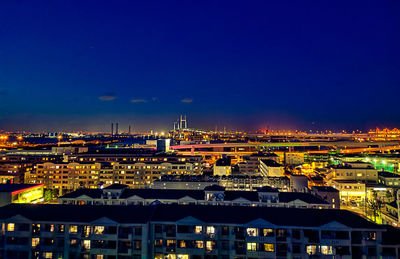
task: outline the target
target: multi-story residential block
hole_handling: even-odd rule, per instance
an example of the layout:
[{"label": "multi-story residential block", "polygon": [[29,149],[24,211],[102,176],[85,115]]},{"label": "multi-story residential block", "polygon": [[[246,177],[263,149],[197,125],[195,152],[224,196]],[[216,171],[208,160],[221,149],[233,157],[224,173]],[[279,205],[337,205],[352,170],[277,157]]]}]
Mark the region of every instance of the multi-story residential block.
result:
[{"label": "multi-story residential block", "polygon": [[[0,161],[0,183],[5,183],[7,182],[20,184],[24,183],[24,179],[25,173],[32,171],[34,167],[34,164],[30,162],[21,161],[15,162],[4,162]],[[7,176],[14,176],[12,177],[5,177]]]},{"label": "multi-story residential block", "polygon": [[26,183],[43,183],[46,189],[54,189],[59,190],[59,195],[69,192],[78,188],[98,188],[116,183],[121,184],[125,184],[133,188],[143,188],[149,185],[154,181],[159,179],[164,175],[195,175],[199,173],[198,165],[188,162],[177,161],[173,163],[169,162],[152,161],[122,162],[103,163],[97,162],[90,162],[50,163],[45,163],[36,165],[35,170],[26,174],[25,179]]},{"label": "multi-story residential block", "polygon": [[392,173],[391,172],[379,171],[378,174],[378,182],[383,185],[390,187],[400,188],[400,174]]},{"label": "multi-story residential block", "polygon": [[138,163],[142,163],[146,164],[150,163],[169,163],[173,164],[178,163],[189,163],[193,165],[193,169],[196,174],[201,174],[203,170],[205,164],[202,156],[193,156],[179,155],[172,153],[168,153],[158,152],[146,150],[139,150],[135,149],[126,151],[124,150],[119,150],[92,152],[70,155],[72,156],[68,156],[68,161],[80,163],[84,162],[91,163],[97,162],[98,163],[115,163],[115,162],[131,164]]},{"label": "multi-story residential block", "polygon": [[275,161],[270,159],[265,159],[267,160],[261,160],[260,163],[260,174],[265,177],[283,177],[284,175],[284,169],[283,165],[280,164]]},{"label": "multi-story residential block", "polygon": [[312,186],[311,189],[311,191],[322,198],[327,202],[332,204],[333,208],[339,209],[340,207],[340,199],[339,190],[329,186]]},{"label": "multi-story residential block", "polygon": [[113,206],[35,205],[13,204],[0,208],[0,258],[100,258],[104,259],[125,258],[189,259],[240,258],[398,258],[400,245],[399,230],[388,226],[380,226],[366,220],[348,211],[342,210],[301,209],[255,207],[180,205],[135,206]]},{"label": "multi-story residential block", "polygon": [[232,174],[231,159],[226,157],[224,157],[222,158],[217,160],[213,167],[213,175],[218,176],[228,176]]},{"label": "multi-story residential block", "polygon": [[332,166],[329,178],[336,180],[341,180],[363,182],[367,182],[378,183],[378,171],[374,168],[372,164],[364,162],[353,162],[351,163],[347,163],[335,166]]},{"label": "multi-story residential block", "polygon": [[279,162],[279,157],[274,153],[269,153],[257,152],[259,153],[255,153],[248,156],[243,156],[243,162],[238,163],[240,174],[255,175],[259,175],[260,173],[260,161],[263,160],[270,159],[276,161],[274,162]]},{"label": "multi-story residential block", "polygon": [[93,205],[148,205],[161,203],[164,204],[197,204],[204,205],[245,206],[293,207],[296,208],[320,208],[329,209],[335,207],[318,196],[308,193],[284,192],[280,192],[276,189],[268,187],[261,188],[256,191],[227,191],[224,187],[215,185],[205,187],[204,190],[184,190],[162,189],[128,189],[126,185],[117,184],[109,186],[103,189],[80,189],[65,195],[59,198],[59,202],[62,204],[82,205],[86,204]]},{"label": "multi-story residential block", "polygon": [[224,187],[228,190],[252,190],[266,186],[270,186],[273,188],[277,188],[281,190],[288,190],[290,185],[290,180],[286,177],[265,177],[259,176],[241,175],[219,176],[175,176],[170,175],[166,176],[162,176],[160,180],[154,181],[150,186],[151,188],[160,189],[203,189],[207,186],[215,184],[220,185]]}]

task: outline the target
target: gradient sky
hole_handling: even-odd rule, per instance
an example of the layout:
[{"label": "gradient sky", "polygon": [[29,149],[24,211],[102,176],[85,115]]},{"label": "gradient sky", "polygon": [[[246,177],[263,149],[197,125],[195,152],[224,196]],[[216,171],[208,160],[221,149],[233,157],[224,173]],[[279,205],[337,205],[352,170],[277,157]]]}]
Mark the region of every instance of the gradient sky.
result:
[{"label": "gradient sky", "polygon": [[190,127],[211,128],[226,126],[233,129],[282,128],[323,129],[366,129],[378,126],[400,127],[400,1],[140,1],[61,1],[2,1],[0,5],[0,130],[108,130],[109,123],[119,121],[121,130],[125,130],[130,123],[135,130],[170,129],[173,121],[180,113],[187,114]]}]

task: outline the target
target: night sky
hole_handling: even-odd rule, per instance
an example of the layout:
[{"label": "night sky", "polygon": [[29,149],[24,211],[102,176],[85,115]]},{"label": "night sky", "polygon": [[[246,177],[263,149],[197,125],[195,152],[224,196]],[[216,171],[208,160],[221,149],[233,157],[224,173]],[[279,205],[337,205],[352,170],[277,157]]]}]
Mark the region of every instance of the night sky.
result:
[{"label": "night sky", "polygon": [[400,1],[165,1],[60,1],[3,1],[0,5],[0,130],[108,130],[110,122],[119,122],[121,132],[130,124],[136,130],[169,130],[179,113],[187,114],[190,127],[212,128],[225,126],[229,129],[286,128],[313,129],[367,129],[377,126],[400,127]]}]

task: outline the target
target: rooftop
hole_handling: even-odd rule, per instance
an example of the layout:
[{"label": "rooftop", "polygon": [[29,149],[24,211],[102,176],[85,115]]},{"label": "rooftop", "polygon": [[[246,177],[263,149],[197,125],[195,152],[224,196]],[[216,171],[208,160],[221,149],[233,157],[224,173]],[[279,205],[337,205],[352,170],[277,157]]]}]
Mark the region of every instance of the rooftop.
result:
[{"label": "rooftop", "polygon": [[0,184],[0,192],[11,192],[18,191],[35,187],[39,187],[43,185],[41,184]]},{"label": "rooftop", "polygon": [[270,159],[264,159],[262,160],[261,160],[266,166],[271,167],[281,167],[282,165],[278,163],[274,160]]},{"label": "rooftop", "polygon": [[145,223],[149,221],[158,222],[173,221],[177,221],[188,217],[192,217],[206,223],[227,224],[225,223],[240,224],[244,224],[261,219],[277,226],[317,227],[336,222],[352,228],[375,229],[382,229],[384,227],[371,222],[347,210],[302,209],[288,208],[256,207],[220,206],[190,205],[168,205],[146,206],[106,206],[84,205],[80,206],[70,205],[37,204],[33,205],[27,204],[11,204],[0,208],[0,220],[6,220],[15,216],[19,215],[33,221],[46,222],[70,222],[89,223],[104,217],[119,223]]},{"label": "rooftop", "polygon": [[312,188],[318,191],[323,192],[338,192],[340,191],[330,186],[313,186]]},{"label": "rooftop", "polygon": [[389,172],[383,171],[379,171],[378,174],[378,176],[390,178],[400,178],[400,174],[397,174]]}]

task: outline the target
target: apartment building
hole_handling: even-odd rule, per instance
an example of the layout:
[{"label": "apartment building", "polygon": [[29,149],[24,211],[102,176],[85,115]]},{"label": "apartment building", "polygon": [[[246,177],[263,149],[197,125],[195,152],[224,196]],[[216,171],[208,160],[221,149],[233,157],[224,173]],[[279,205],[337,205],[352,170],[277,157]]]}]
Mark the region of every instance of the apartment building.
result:
[{"label": "apartment building", "polygon": [[262,176],[269,177],[283,177],[285,172],[284,169],[283,165],[282,165],[278,163],[274,160],[270,159],[265,159],[267,160],[260,160],[260,173]]},{"label": "apartment building", "polygon": [[353,162],[351,163],[346,163],[332,167],[330,173],[330,178],[337,180],[349,180],[363,182],[367,182],[378,183],[378,172],[372,164],[364,162]]},{"label": "apartment building", "polygon": [[178,205],[136,206],[115,206],[33,205],[13,204],[0,208],[0,258],[94,258],[98,259],[133,258],[181,259],[252,258],[399,258],[400,230],[387,226],[377,225],[345,210],[298,209],[258,207]]},{"label": "apartment building", "polygon": [[150,186],[150,188],[159,189],[198,189],[203,190],[207,186],[215,184],[220,185],[224,187],[228,190],[241,190],[248,191],[265,186],[269,186],[283,190],[287,191],[290,186],[290,179],[286,177],[270,177],[243,175],[215,176],[201,176],[193,175],[195,176],[176,175],[174,176],[170,175],[166,175],[161,177],[161,179],[153,182]]},{"label": "apartment building", "polygon": [[92,152],[76,154],[72,155],[67,158],[69,162],[86,163],[117,163],[115,162],[131,164],[140,163],[150,164],[155,163],[169,163],[173,164],[180,163],[188,163],[192,164],[196,174],[201,174],[203,170],[205,164],[202,156],[188,156],[171,153],[158,152],[146,150],[141,150],[136,149],[132,150],[112,150],[110,151],[102,150],[98,152]]},{"label": "apartment building", "polygon": [[29,172],[25,176],[25,183],[44,184],[46,189],[54,189],[59,190],[60,195],[69,192],[78,188],[98,188],[102,186],[107,186],[115,183],[120,184],[125,184],[133,188],[143,188],[149,185],[154,181],[158,179],[163,175],[194,175],[199,172],[198,168],[195,164],[188,162],[165,162],[154,161],[150,162],[138,162],[134,163],[128,162],[113,162],[109,163],[91,162],[49,163],[37,164],[34,171]]},{"label": "apartment building", "polygon": [[324,200],[320,197],[309,193],[280,192],[276,189],[266,186],[255,191],[227,191],[224,187],[215,185],[205,187],[204,190],[144,189],[130,189],[125,185],[115,184],[102,189],[80,189],[58,198],[60,204],[83,205],[138,205],[167,204],[180,204],[185,205],[189,204],[208,205],[235,206],[261,206],[276,207],[309,208],[332,209],[334,205]]}]

